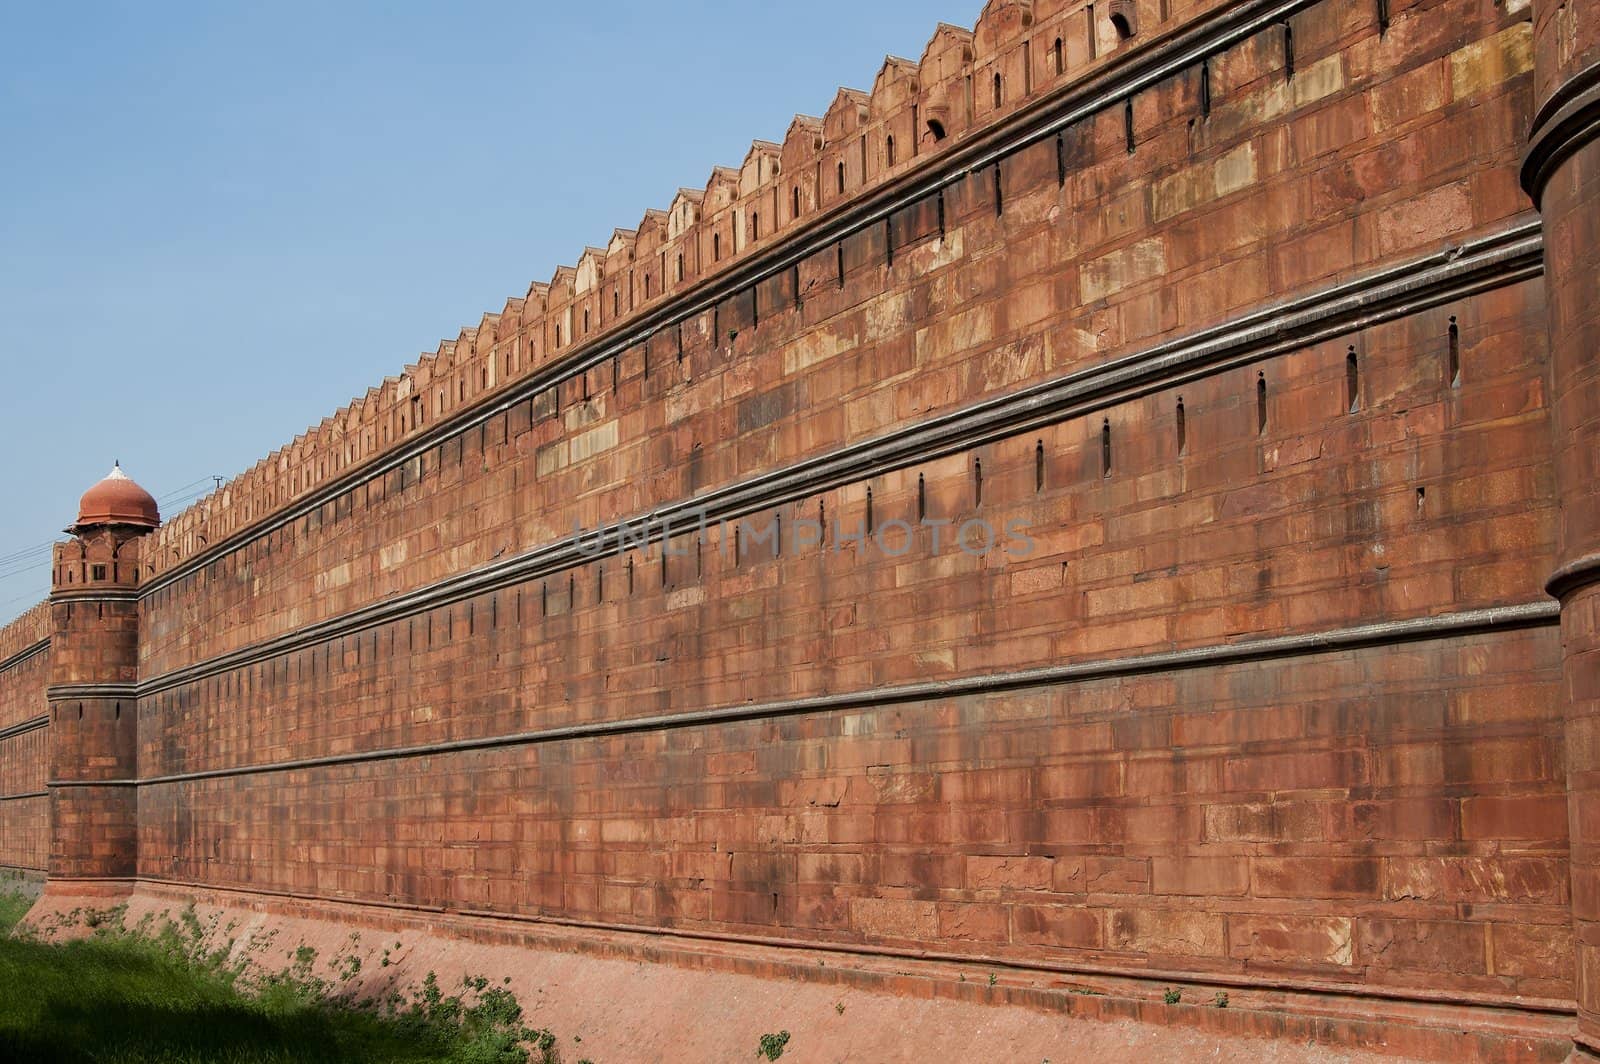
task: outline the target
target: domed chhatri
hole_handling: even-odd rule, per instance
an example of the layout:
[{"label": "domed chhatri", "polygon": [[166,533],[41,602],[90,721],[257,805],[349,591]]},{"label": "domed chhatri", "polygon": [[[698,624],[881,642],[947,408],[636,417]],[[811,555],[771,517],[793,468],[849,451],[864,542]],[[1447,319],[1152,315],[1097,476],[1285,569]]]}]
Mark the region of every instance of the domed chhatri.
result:
[{"label": "domed chhatri", "polygon": [[118,463],[107,476],[88,490],[81,498],[77,520],[70,532],[93,526],[118,525],[152,529],[160,525],[161,520],[156,500],[122,471]]}]

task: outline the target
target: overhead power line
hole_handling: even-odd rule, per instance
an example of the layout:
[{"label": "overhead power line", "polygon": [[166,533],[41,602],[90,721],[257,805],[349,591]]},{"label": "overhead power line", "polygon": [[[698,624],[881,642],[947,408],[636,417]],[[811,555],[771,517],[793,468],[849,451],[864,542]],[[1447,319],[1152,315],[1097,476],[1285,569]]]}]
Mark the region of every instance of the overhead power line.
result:
[{"label": "overhead power line", "polygon": [[19,550],[11,554],[0,556],[0,568],[12,563],[48,553],[53,545],[53,541]]},{"label": "overhead power line", "polygon": [[0,572],[0,580],[3,580],[28,573],[50,568],[51,564],[50,559],[37,563],[6,571]]}]

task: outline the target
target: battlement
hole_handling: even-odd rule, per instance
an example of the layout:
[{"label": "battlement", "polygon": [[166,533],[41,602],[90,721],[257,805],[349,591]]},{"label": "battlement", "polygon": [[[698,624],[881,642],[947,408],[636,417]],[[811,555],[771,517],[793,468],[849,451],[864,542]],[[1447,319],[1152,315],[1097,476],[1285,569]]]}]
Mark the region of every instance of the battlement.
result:
[{"label": "battlement", "polygon": [[0,629],[0,662],[5,662],[48,638],[51,632],[51,615],[49,601],[35,605]]},{"label": "battlement", "polygon": [[1216,0],[990,0],[972,30],[940,23],[917,61],[887,55],[868,91],[841,87],[821,118],[797,114],[780,144],[756,140],[739,167],[714,166],[703,189],[679,189],[666,210],[648,210],[633,229],[616,229],[604,247],[586,247],[575,266],[558,266],[548,282],[540,282],[404,368],[170,520],[153,536],[142,562],[145,578],[162,574],[241,530],[261,523],[340,475],[404,444],[459,410],[485,402],[507,386],[612,334],[762,250],[847,209],[851,204],[1033,104],[1100,72],[1138,46],[1173,33],[1200,14],[1223,5]]}]

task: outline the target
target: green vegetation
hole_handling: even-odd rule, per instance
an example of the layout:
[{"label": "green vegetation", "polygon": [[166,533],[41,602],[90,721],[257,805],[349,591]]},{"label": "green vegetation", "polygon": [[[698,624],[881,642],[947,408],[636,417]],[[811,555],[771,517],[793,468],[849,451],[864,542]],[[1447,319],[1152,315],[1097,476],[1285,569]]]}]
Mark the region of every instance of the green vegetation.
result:
[{"label": "green vegetation", "polygon": [[[414,1064],[555,1064],[560,1060],[553,1033],[527,1028],[515,995],[481,977],[465,980],[459,992],[445,993],[432,973],[409,1001],[394,995],[383,1001],[358,1003],[331,997],[334,987],[311,974],[317,955],[308,946],[297,949],[289,972],[267,975],[229,958],[231,949],[206,952],[204,930],[191,910],[156,931],[147,922],[131,932],[124,928],[121,911],[80,915],[81,923],[94,929],[89,938],[54,945],[12,930],[31,905],[29,898],[0,892],[0,1059],[52,1064],[314,1064],[357,1061]],[[342,982],[354,978],[361,966],[353,954],[329,959],[329,968]],[[266,947],[264,940],[245,949]]]},{"label": "green vegetation", "polygon": [[762,1035],[759,1042],[756,1055],[770,1061],[776,1061],[781,1057],[790,1039],[790,1034],[786,1029],[775,1034],[771,1033]]},{"label": "green vegetation", "polygon": [[0,936],[7,936],[26,914],[32,904],[32,899],[20,893],[14,892],[0,892]]}]

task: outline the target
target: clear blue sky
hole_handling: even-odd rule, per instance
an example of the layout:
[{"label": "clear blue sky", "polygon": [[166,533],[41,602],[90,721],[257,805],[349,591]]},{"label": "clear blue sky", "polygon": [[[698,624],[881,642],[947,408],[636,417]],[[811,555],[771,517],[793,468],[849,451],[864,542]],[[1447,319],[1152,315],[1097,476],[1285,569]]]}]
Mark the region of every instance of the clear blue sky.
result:
[{"label": "clear blue sky", "polygon": [[839,84],[868,89],[886,52],[917,59],[939,20],[971,26],[981,1],[809,0],[803,5],[732,3],[323,3],[6,4],[0,11],[0,589],[0,623],[48,594],[48,544],[74,516],[77,497],[117,460],[174,514],[216,475],[231,476],[528,286],[668,201],[677,186],[702,187],[714,164],[739,165],[753,139],[780,141],[794,112],[822,114]]}]

